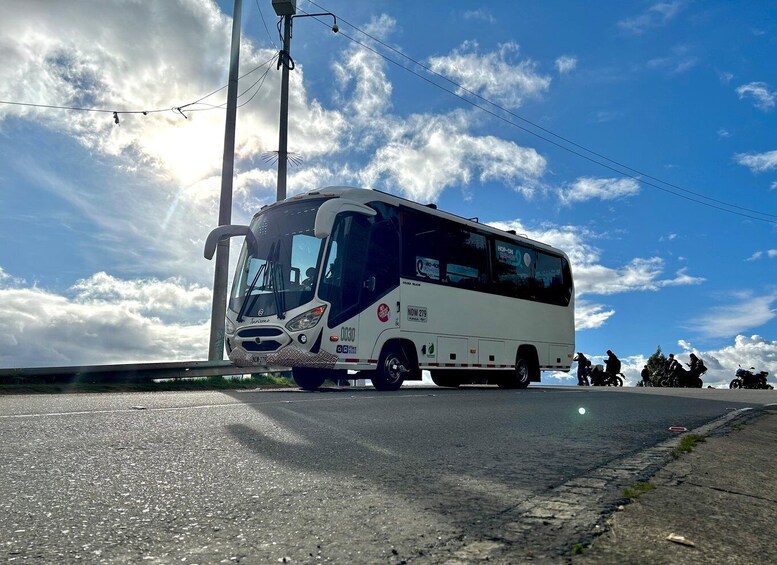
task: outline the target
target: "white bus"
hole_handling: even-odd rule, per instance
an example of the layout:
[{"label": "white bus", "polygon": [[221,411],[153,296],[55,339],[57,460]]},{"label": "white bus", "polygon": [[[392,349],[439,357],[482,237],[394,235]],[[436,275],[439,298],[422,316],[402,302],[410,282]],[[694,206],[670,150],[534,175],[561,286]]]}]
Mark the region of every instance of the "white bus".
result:
[{"label": "white bus", "polygon": [[541,370],[569,370],[574,352],[574,292],[569,260],[563,252],[541,243],[470,220],[379,191],[344,187],[330,187],[265,206],[253,218],[249,226],[222,226],[210,232],[204,254],[210,260],[220,239],[236,236],[245,236],[228,303],[224,339],[230,359],[239,366],[276,370],[291,369],[295,381],[302,389],[315,390],[327,380],[370,379],[377,390],[397,390],[405,380],[421,380],[423,370],[429,370],[434,384],[450,387],[472,382],[496,384],[506,388],[524,388],[540,379]]}]

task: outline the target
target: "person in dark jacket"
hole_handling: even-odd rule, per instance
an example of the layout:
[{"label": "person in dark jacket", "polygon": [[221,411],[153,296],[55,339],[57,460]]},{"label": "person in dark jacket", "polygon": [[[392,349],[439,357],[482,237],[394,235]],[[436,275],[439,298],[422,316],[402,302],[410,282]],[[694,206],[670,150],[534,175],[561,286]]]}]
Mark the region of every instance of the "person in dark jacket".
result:
[{"label": "person in dark jacket", "polygon": [[590,370],[591,363],[583,353],[578,352],[574,360],[578,362],[577,370],[578,386],[589,386],[588,374]]},{"label": "person in dark jacket", "polygon": [[617,357],[611,350],[607,350],[608,357],[605,361],[605,372],[606,372],[612,375],[617,375],[621,370],[621,362]]},{"label": "person in dark jacket", "polygon": [[641,371],[642,385],[645,386],[651,386],[652,382],[650,378],[650,372],[647,366],[646,364]]}]

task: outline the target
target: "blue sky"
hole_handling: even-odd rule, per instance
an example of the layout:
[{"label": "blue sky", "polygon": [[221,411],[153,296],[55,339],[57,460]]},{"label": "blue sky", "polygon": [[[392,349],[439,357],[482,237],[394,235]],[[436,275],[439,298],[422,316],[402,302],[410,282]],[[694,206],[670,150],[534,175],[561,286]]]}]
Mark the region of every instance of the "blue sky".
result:
[{"label": "blue sky", "polygon": [[[289,193],[338,184],[378,188],[526,234],[564,249],[571,257],[577,285],[577,348],[595,359],[611,348],[623,359],[630,380],[657,346],[682,355],[698,351],[710,367],[708,382],[725,383],[739,363],[777,372],[777,70],[777,5],[773,2],[408,2],[298,1],[299,14],[332,10],[338,17],[339,35],[311,18],[295,20],[289,146],[303,161],[289,171]],[[0,101],[108,110],[85,113],[0,103],[0,367],[206,358],[213,264],[201,258],[204,239],[216,222],[224,125],[224,89],[179,113],[170,110],[198,100],[226,84],[232,2],[184,1],[73,3],[9,1],[0,24]],[[240,99],[233,221],[241,224],[275,195],[276,171],[261,155],[277,149],[279,73],[273,61],[279,41],[270,0],[244,1]],[[402,68],[351,40],[350,36],[407,68]],[[575,155],[570,148],[623,173]]]}]

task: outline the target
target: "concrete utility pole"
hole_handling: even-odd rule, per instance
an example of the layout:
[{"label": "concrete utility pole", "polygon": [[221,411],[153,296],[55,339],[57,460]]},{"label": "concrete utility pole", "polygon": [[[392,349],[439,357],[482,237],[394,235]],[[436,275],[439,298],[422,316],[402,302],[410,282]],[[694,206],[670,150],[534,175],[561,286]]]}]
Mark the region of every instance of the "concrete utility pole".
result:
[{"label": "concrete utility pole", "polygon": [[293,15],[296,13],[296,0],[292,0],[288,2],[277,2],[273,0],[273,6],[279,16],[283,16],[284,24],[284,34],[282,51],[280,55],[279,63],[282,67],[281,93],[280,110],[277,183],[276,202],[286,199],[286,189],[288,154],[287,148],[288,128],[289,71],[291,62],[290,53],[290,46]]},{"label": "concrete utility pole", "polygon": [[[219,226],[231,224],[231,219],[235,138],[237,102],[242,0],[234,0],[234,5],[227,101],[227,105],[219,212]],[[216,253],[208,360],[214,361],[223,360],[229,256],[229,238],[218,242]]]},{"label": "concrete utility pole", "polygon": [[286,199],[286,189],[288,154],[287,148],[288,136],[288,109],[289,87],[289,72],[293,66],[293,62],[290,56],[290,46],[292,31],[292,22],[294,18],[330,15],[335,20],[331,30],[336,34],[339,30],[335,15],[329,12],[312,14],[296,15],[296,0],[272,0],[273,7],[277,15],[284,19],[284,28],[283,45],[278,64],[282,69],[279,133],[278,158],[278,170],[276,200],[280,201]]}]

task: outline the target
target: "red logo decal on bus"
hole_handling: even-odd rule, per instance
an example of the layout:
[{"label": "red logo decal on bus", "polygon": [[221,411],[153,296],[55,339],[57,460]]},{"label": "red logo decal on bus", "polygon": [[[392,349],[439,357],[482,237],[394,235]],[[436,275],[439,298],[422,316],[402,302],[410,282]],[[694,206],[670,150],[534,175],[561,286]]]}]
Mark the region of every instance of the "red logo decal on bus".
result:
[{"label": "red logo decal on bus", "polygon": [[388,305],[383,303],[377,308],[377,315],[380,321],[386,323],[389,319],[390,313],[390,309]]}]

